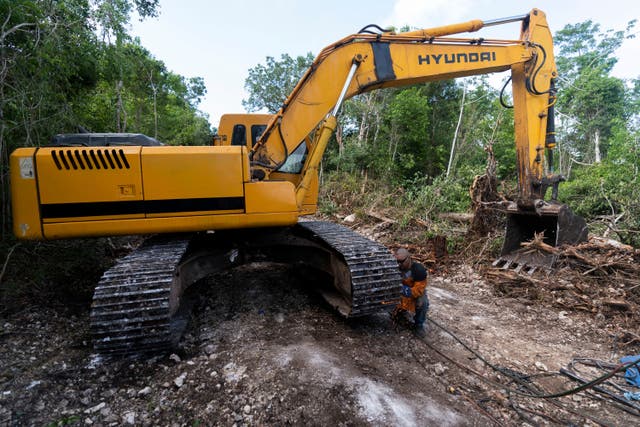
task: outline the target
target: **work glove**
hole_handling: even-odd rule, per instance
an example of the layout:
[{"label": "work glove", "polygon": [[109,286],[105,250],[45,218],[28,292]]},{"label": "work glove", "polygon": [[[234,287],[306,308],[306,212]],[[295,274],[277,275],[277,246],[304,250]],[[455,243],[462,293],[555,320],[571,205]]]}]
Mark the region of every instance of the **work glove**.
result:
[{"label": "work glove", "polygon": [[406,297],[411,297],[412,295],[411,287],[404,285],[402,287],[402,295]]}]

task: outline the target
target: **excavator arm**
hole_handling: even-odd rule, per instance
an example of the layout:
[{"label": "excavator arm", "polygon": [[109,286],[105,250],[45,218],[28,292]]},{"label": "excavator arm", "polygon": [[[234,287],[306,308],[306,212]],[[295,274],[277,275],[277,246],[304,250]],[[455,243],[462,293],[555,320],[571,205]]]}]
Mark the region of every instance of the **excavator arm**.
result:
[{"label": "excavator arm", "polygon": [[[288,155],[305,141],[312,141],[296,192],[296,203],[300,210],[329,139],[336,127],[336,117],[343,100],[359,94],[378,89],[510,70],[513,87],[513,98],[516,157],[518,176],[518,200],[507,207],[508,223],[501,261],[508,267],[552,265],[553,259],[520,259],[519,255],[513,256],[523,242],[542,233],[545,242],[554,246],[566,243],[575,243],[586,240],[587,228],[583,219],[572,214],[568,207],[556,202],[558,186],[564,177],[553,174],[553,150],[555,146],[554,106],[556,99],[554,82],[557,76],[552,38],[544,12],[534,8],[530,14],[484,22],[479,20],[398,34],[392,32],[370,33],[367,29],[328,46],[319,55],[275,116],[250,154],[252,177],[262,181],[284,164]],[[520,37],[516,40],[494,40],[479,38],[458,38],[457,34],[476,31],[484,27],[508,23],[521,20]],[[553,188],[551,203],[545,202],[545,195],[549,186]]]},{"label": "excavator arm", "polygon": [[[356,95],[381,88],[405,86],[425,82],[511,70],[512,74],[516,123],[516,140],[522,197],[528,198],[532,192],[531,182],[543,180],[543,172],[546,128],[550,99],[550,85],[556,74],[551,35],[543,12],[533,9],[531,14],[485,22],[478,20],[440,27],[396,34],[391,32],[376,33],[363,32],[349,36],[325,48],[318,56],[272,120],[250,155],[253,176],[259,179],[268,179],[269,174],[280,167],[291,153],[310,135],[313,142],[310,152],[320,140],[321,131],[330,116],[335,117],[342,101]],[[460,33],[476,31],[484,27],[516,21],[523,21],[519,40],[497,40],[449,37]],[[313,170],[311,154],[306,165],[308,170]]]}]

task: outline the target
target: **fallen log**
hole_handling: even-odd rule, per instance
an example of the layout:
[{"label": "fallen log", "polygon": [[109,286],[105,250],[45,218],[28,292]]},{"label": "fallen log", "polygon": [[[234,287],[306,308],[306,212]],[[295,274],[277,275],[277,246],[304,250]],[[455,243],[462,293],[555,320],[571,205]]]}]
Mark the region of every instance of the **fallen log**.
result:
[{"label": "fallen log", "polygon": [[610,307],[616,309],[623,311],[630,311],[631,309],[631,304],[623,300],[602,300],[602,304]]}]

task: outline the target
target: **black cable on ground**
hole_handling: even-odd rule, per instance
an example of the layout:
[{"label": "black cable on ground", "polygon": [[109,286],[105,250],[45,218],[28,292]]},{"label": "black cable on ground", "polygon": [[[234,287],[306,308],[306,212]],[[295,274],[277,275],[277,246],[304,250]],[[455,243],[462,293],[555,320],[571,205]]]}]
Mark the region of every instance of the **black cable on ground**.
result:
[{"label": "black cable on ground", "polygon": [[[574,358],[569,365],[570,369],[575,372],[581,372],[575,367],[578,363],[596,368],[597,368],[601,371],[607,372],[609,370],[614,369],[617,365],[612,364],[602,361],[590,358]],[[610,386],[622,393],[633,391],[631,385],[626,388],[612,382],[607,381],[605,384]],[[624,374],[619,372],[618,378],[624,380]]]},{"label": "black cable on ground", "polygon": [[[513,389],[506,389],[512,392],[523,396],[535,398],[548,399],[567,396],[593,387],[601,383],[614,376],[615,374],[635,365],[640,366],[640,361],[618,364],[613,370],[593,380],[575,388],[566,390],[560,392],[549,394],[526,393]],[[496,366],[489,362],[476,351],[472,349],[452,332],[429,317],[426,317],[429,321],[441,329],[452,337],[465,348],[494,370],[519,382],[523,379],[517,377],[504,369]],[[442,353],[430,344],[423,340],[419,340],[442,356],[467,370],[478,373],[465,366],[460,364]],[[504,386],[487,379],[496,385],[505,388]]]},{"label": "black cable on ground", "polygon": [[[442,357],[460,368],[472,373],[478,377],[482,381],[499,389],[504,390],[508,393],[512,393],[526,397],[535,398],[541,398],[545,399],[550,403],[564,410],[582,418],[587,419],[599,425],[608,427],[610,424],[596,418],[583,413],[579,413],[569,408],[562,405],[554,400],[555,394],[546,395],[538,394],[526,393],[513,389],[489,379],[480,373],[457,361],[448,356],[424,340],[416,339]],[[579,388],[570,390],[576,392],[580,391],[586,388],[577,387]],[[573,394],[564,392],[559,395],[563,396]]]},{"label": "black cable on ground", "polygon": [[[476,402],[471,399],[467,396],[461,393],[462,397],[469,401],[478,409],[480,413],[486,417],[491,421],[498,426],[502,426],[503,424],[489,413]],[[424,370],[428,372],[428,369],[420,359],[415,353],[413,347],[410,345],[408,345],[409,350],[413,357]],[[396,330],[399,331],[399,326],[396,322]]]},{"label": "black cable on ground", "polygon": [[[640,361],[624,364],[614,365],[612,371],[578,387],[560,392],[550,394],[526,392],[511,388],[495,381],[491,380],[482,374],[463,364],[453,359],[436,348],[425,340],[415,338],[415,340],[420,342],[445,359],[462,369],[472,373],[484,382],[509,393],[531,398],[544,399],[561,409],[600,425],[609,427],[608,423],[583,413],[578,412],[555,401],[555,398],[567,396],[586,390],[591,389],[625,369],[634,365],[640,366]],[[487,365],[496,371],[514,380],[519,383],[527,390],[537,386],[528,379],[538,375],[529,375],[517,374],[513,371],[505,368],[497,367],[488,361],[476,351],[471,348],[452,332],[431,318],[427,317],[427,320],[437,326],[452,337],[466,349],[477,357]],[[427,369],[414,352],[412,347],[409,346],[411,352],[420,365],[426,370]],[[496,422],[498,421],[491,417],[492,421]],[[396,326],[400,326],[395,322]]]},{"label": "black cable on ground", "polygon": [[605,394],[605,397],[598,393],[590,391],[586,391],[585,393],[594,400],[598,400],[608,404],[620,410],[628,413],[635,416],[640,416],[640,411],[635,410],[627,405],[618,403],[614,400],[609,397]]},{"label": "black cable on ground", "polygon": [[511,397],[509,400],[510,406],[518,415],[528,423],[533,425],[537,425],[534,420],[527,416],[526,416],[520,412],[526,412],[539,417],[544,418],[556,424],[561,425],[570,425],[571,423],[566,420],[559,420],[551,415],[547,414],[528,408],[518,405]]},{"label": "black cable on ground", "polygon": [[464,342],[452,332],[431,318],[427,316],[427,320],[432,323],[452,337],[468,351],[488,366],[494,370],[505,375],[517,380],[520,380],[519,376],[514,375],[505,368],[499,367],[491,363],[487,360],[480,354],[476,351],[471,348]]},{"label": "black cable on ground", "polygon": [[[485,382],[497,388],[504,390],[508,393],[513,393],[524,397],[544,399],[561,409],[580,417],[584,418],[603,426],[608,426],[609,424],[603,421],[583,413],[578,412],[567,407],[554,400],[554,398],[566,396],[577,393],[584,390],[590,389],[611,377],[617,373],[631,366],[640,364],[639,362],[616,365],[613,371],[594,380],[575,388],[556,393],[550,394],[524,392],[517,390],[496,382],[487,378],[482,374],[459,362],[453,359],[436,348],[429,343],[423,340],[418,340],[445,359],[449,361],[462,369],[472,373]],[[432,319],[427,317],[430,322],[437,326],[450,335],[465,348],[493,369],[494,365],[489,362],[476,351],[472,349],[452,332],[436,322]],[[501,367],[496,371],[506,375],[522,384],[525,388],[530,389],[535,384],[528,382],[523,384],[523,379],[519,375],[515,378],[502,370]]]}]

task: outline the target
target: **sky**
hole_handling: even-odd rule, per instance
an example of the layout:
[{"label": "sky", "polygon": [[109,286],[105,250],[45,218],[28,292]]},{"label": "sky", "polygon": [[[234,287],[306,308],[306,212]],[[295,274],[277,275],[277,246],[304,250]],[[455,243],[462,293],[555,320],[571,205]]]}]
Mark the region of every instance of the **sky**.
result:
[{"label": "sky", "polygon": [[[553,34],[567,25],[591,20],[601,25],[601,30],[624,30],[628,21],[640,18],[640,1],[636,0],[408,0],[325,0],[317,3],[307,0],[226,0],[222,1],[200,0],[160,0],[160,16],[140,22],[137,18],[132,19],[130,35],[140,38],[141,44],[173,72],[188,77],[203,77],[208,92],[200,105],[200,110],[208,114],[210,121],[216,128],[221,114],[245,112],[241,101],[249,97],[243,86],[249,69],[265,62],[267,55],[278,59],[285,53],[293,57],[311,52],[316,55],[326,46],[370,24],[400,27],[407,25],[413,28],[427,28],[467,21],[473,19],[489,20],[525,14],[535,7],[544,11]],[[635,39],[627,40],[617,52],[619,61],[613,71],[614,76],[622,78],[636,78],[640,76],[640,23],[633,29],[638,35]],[[488,38],[517,39],[519,35],[519,22],[485,29],[467,36]]]}]

